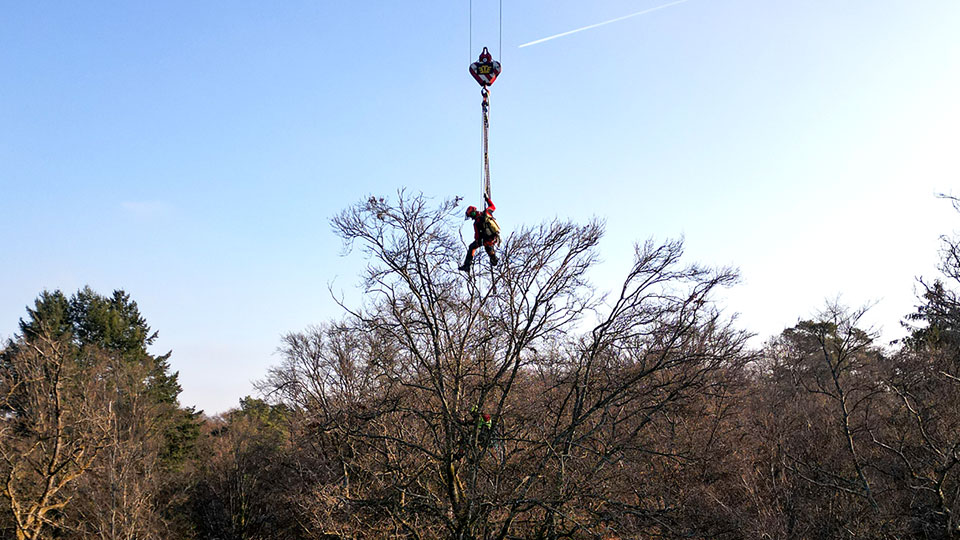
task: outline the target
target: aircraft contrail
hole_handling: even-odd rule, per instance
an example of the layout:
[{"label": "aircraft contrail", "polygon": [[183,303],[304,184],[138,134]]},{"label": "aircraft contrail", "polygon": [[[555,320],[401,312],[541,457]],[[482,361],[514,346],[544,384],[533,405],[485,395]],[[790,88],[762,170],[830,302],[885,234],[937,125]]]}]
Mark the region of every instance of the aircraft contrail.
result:
[{"label": "aircraft contrail", "polygon": [[613,19],[558,34],[523,44],[517,48],[521,48],[541,43],[561,37],[602,26],[623,20],[649,13],[689,1],[690,0],[676,0],[676,1],[665,4]]}]

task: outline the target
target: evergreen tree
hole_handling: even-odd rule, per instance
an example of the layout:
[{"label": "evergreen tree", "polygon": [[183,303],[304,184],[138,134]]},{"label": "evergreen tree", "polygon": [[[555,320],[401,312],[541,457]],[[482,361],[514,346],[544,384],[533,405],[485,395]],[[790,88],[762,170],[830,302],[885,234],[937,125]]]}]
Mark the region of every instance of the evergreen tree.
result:
[{"label": "evergreen tree", "polygon": [[[942,276],[930,283],[920,279],[922,290],[920,298],[921,302],[916,312],[907,316],[907,321],[921,325],[913,329],[910,336],[906,341],[914,350],[922,350],[927,348],[945,351],[954,355],[956,360],[960,361],[960,296],[954,287],[960,286],[960,236],[949,237],[945,235],[942,239],[940,269]],[[956,210],[960,213],[960,200],[952,197],[943,197],[951,200]]]},{"label": "evergreen tree", "polygon": [[126,363],[144,367],[148,375],[145,381],[146,391],[156,404],[163,405],[164,415],[162,423],[166,442],[162,457],[165,465],[175,468],[180,466],[199,434],[198,418],[200,413],[192,407],[180,408],[177,398],[182,390],[178,380],[178,373],[171,370],[169,362],[171,352],[159,355],[152,355],[147,349],[157,340],[158,333],[152,330],[128,293],[122,290],[115,290],[110,297],[102,295],[86,286],[68,299],[61,291],[44,291],[38,297],[33,308],[27,308],[28,316],[19,323],[22,338],[28,342],[40,335],[43,328],[55,338],[67,340],[79,349],[92,346],[117,355]]}]

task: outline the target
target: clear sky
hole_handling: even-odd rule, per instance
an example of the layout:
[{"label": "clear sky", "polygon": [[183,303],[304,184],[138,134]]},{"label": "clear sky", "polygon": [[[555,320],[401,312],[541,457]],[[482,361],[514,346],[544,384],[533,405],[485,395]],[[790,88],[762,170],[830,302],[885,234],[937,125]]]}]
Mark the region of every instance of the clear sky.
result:
[{"label": "clear sky", "polygon": [[9,337],[40,291],[60,288],[68,295],[87,284],[104,294],[123,287],[160,335],[154,352],[173,351],[172,366],[181,373],[182,402],[216,413],[236,405],[277,358],[280,335],[339,316],[327,287],[355,296],[357,257],[342,258],[328,219],[369,194],[389,195],[404,187],[437,198],[479,195],[479,90],[466,68],[486,44],[504,66],[492,93],[491,163],[499,223],[505,230],[557,217],[607,220],[598,285],[611,287],[628,267],[634,241],[685,236],[689,260],[740,267],[744,281],[723,302],[760,341],[805,318],[838,293],[851,306],[876,301],[870,319],[891,339],[899,335],[898,320],[914,306],[915,277],[935,275],[939,235],[960,229],[960,217],[933,193],[960,191],[960,6],[956,0],[694,0],[526,47],[519,45],[663,5],[668,0],[504,0],[500,51],[498,0],[473,0],[472,46],[468,1],[173,1],[3,2],[0,6],[0,314],[0,336]]}]

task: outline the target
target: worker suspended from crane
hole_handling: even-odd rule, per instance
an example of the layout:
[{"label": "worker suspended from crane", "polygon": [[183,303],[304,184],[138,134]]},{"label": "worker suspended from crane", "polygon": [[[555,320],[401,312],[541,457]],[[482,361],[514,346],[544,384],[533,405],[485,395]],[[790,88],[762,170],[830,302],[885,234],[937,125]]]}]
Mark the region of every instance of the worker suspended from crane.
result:
[{"label": "worker suspended from crane", "polygon": [[498,258],[495,252],[495,248],[500,242],[500,228],[492,214],[496,208],[491,199],[485,195],[485,209],[481,212],[474,206],[468,206],[465,215],[465,219],[473,219],[474,235],[474,241],[468,246],[466,255],[463,265],[459,267],[460,270],[469,273],[475,253],[482,246],[488,255],[492,266],[498,265]]}]

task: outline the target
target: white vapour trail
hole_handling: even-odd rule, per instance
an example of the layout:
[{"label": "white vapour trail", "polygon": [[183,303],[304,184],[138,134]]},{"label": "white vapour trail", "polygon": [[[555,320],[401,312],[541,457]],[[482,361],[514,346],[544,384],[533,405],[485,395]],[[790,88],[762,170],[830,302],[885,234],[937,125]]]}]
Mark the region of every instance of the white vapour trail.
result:
[{"label": "white vapour trail", "polygon": [[521,48],[541,43],[561,37],[602,26],[649,13],[689,1],[690,0],[677,0],[672,2],[620,17],[558,34],[523,44],[517,48]]}]

